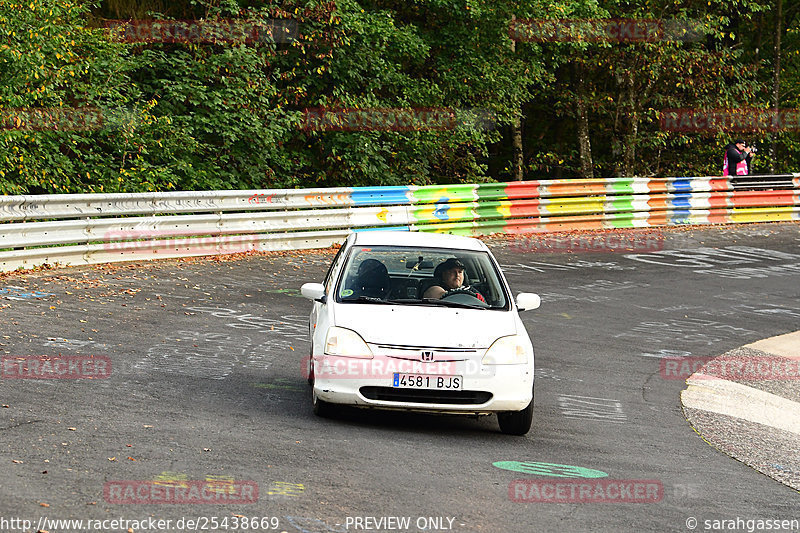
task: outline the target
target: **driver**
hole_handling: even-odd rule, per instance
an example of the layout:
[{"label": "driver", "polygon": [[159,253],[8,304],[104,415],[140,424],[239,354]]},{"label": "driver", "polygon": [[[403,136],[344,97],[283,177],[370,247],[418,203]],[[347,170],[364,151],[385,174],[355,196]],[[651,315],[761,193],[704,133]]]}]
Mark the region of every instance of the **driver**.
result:
[{"label": "driver", "polygon": [[430,287],[423,293],[423,298],[440,299],[454,292],[467,292],[473,295],[480,300],[485,302],[485,298],[476,290],[469,286],[464,286],[465,272],[464,264],[458,258],[450,258],[438,265],[434,273],[438,284]]}]

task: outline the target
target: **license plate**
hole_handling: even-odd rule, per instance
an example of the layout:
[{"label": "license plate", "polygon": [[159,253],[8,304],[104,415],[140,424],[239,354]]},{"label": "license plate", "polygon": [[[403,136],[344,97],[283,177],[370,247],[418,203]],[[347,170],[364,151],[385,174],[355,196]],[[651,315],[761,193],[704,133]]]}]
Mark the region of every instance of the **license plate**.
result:
[{"label": "license plate", "polygon": [[394,373],[393,378],[393,388],[433,389],[440,390],[462,390],[463,382],[462,376],[416,374]]}]

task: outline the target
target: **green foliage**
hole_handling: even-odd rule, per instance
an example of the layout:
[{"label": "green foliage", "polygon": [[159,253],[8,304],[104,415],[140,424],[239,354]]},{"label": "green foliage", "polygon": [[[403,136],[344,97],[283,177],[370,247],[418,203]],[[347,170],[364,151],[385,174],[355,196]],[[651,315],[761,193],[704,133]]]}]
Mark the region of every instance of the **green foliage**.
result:
[{"label": "green foliage", "polygon": [[[798,130],[688,133],[663,130],[660,111],[671,108],[709,109],[771,106],[774,84],[776,11],[764,0],[738,0],[710,5],[706,1],[548,0],[418,0],[411,2],[368,0],[259,2],[194,0],[180,2],[116,0],[94,3],[84,0],[2,1],[0,13],[0,194],[313,187],[476,182],[510,178],[512,124],[522,118],[526,179],[579,176],[581,165],[578,149],[576,103],[580,97],[586,106],[595,175],[695,175],[719,173],[722,148],[734,134],[761,144],[755,171],[767,172],[769,147],[777,171],[790,171],[800,165]],[[196,20],[206,25],[231,20],[263,27],[273,21],[293,22],[298,30],[287,40],[180,42],[121,42],[102,26],[111,19]],[[512,41],[509,31],[512,20],[543,19],[562,21],[617,19],[660,20],[695,29],[694,38],[615,42],[606,40]],[[459,119],[440,128],[349,130],[308,129],[305,109],[351,110],[450,109]],[[784,1],[781,30],[779,107],[796,109],[800,103],[800,8]],[[491,129],[460,119],[474,114],[493,117]]]},{"label": "green foliage", "polygon": [[[641,39],[536,43],[532,46],[543,49],[548,71],[556,74],[555,79],[537,93],[537,98],[526,106],[526,116],[544,117],[538,123],[526,125],[528,172],[564,176],[579,176],[575,110],[577,78],[571,64],[581,64],[586,90],[594,165],[601,175],[715,175],[721,173],[722,149],[733,137],[744,135],[756,142],[762,139],[760,134],[726,130],[691,133],[665,130],[661,123],[662,111],[667,109],[708,110],[734,110],[746,107],[767,107],[766,85],[763,75],[768,66],[754,60],[750,50],[753,22],[769,8],[764,2],[744,0],[728,7],[699,1],[678,3],[663,0],[645,4],[620,1],[602,3],[602,9],[585,5],[573,6],[583,12],[562,10],[553,17],[575,19],[580,16],[621,21],[663,21],[673,31],[653,40]],[[675,37],[681,28],[691,30],[685,41]],[[538,151],[541,138],[546,140],[547,152],[543,154]]]},{"label": "green foliage", "polygon": [[[514,58],[505,31],[510,5],[494,1],[480,13],[480,23],[463,3],[430,1],[404,5],[369,6],[352,1],[336,3],[344,40],[333,52],[329,72],[315,94],[309,94],[309,101],[318,106],[366,109],[428,108],[473,109],[492,114],[500,124],[509,122],[526,96],[533,70]],[[487,143],[498,138],[497,130],[461,127],[447,130],[363,132],[309,132],[308,139],[309,181],[321,185],[345,184],[354,185],[467,182],[484,181],[486,176]]]}]

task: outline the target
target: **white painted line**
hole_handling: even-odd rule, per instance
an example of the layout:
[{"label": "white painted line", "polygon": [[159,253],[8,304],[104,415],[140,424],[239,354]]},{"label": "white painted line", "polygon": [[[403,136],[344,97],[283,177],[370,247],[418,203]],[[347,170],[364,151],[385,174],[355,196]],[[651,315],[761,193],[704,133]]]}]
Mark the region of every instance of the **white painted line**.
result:
[{"label": "white painted line", "polygon": [[682,404],[686,407],[708,411],[742,419],[798,434],[800,434],[800,403],[783,398],[776,395],[723,379],[696,377],[694,375],[687,380],[688,388],[681,393]]},{"label": "white painted line", "polygon": [[605,398],[593,397],[574,395],[562,395],[563,397],[572,398],[576,398],[594,400],[608,401],[609,402],[619,403],[618,400],[614,399]]},{"label": "white painted line", "polygon": [[755,349],[784,357],[795,358],[800,357],[800,331],[786,334],[762,340],[746,345],[745,348]]}]

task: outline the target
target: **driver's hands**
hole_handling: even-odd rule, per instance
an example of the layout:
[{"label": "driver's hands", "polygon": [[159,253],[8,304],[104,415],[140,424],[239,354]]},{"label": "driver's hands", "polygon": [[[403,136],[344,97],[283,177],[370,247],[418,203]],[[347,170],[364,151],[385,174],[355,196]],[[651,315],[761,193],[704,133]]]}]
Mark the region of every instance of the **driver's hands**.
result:
[{"label": "driver's hands", "polygon": [[442,296],[443,298],[454,294],[468,294],[480,300],[481,302],[486,303],[485,298],[475,289],[470,286],[462,286],[448,291]]}]

